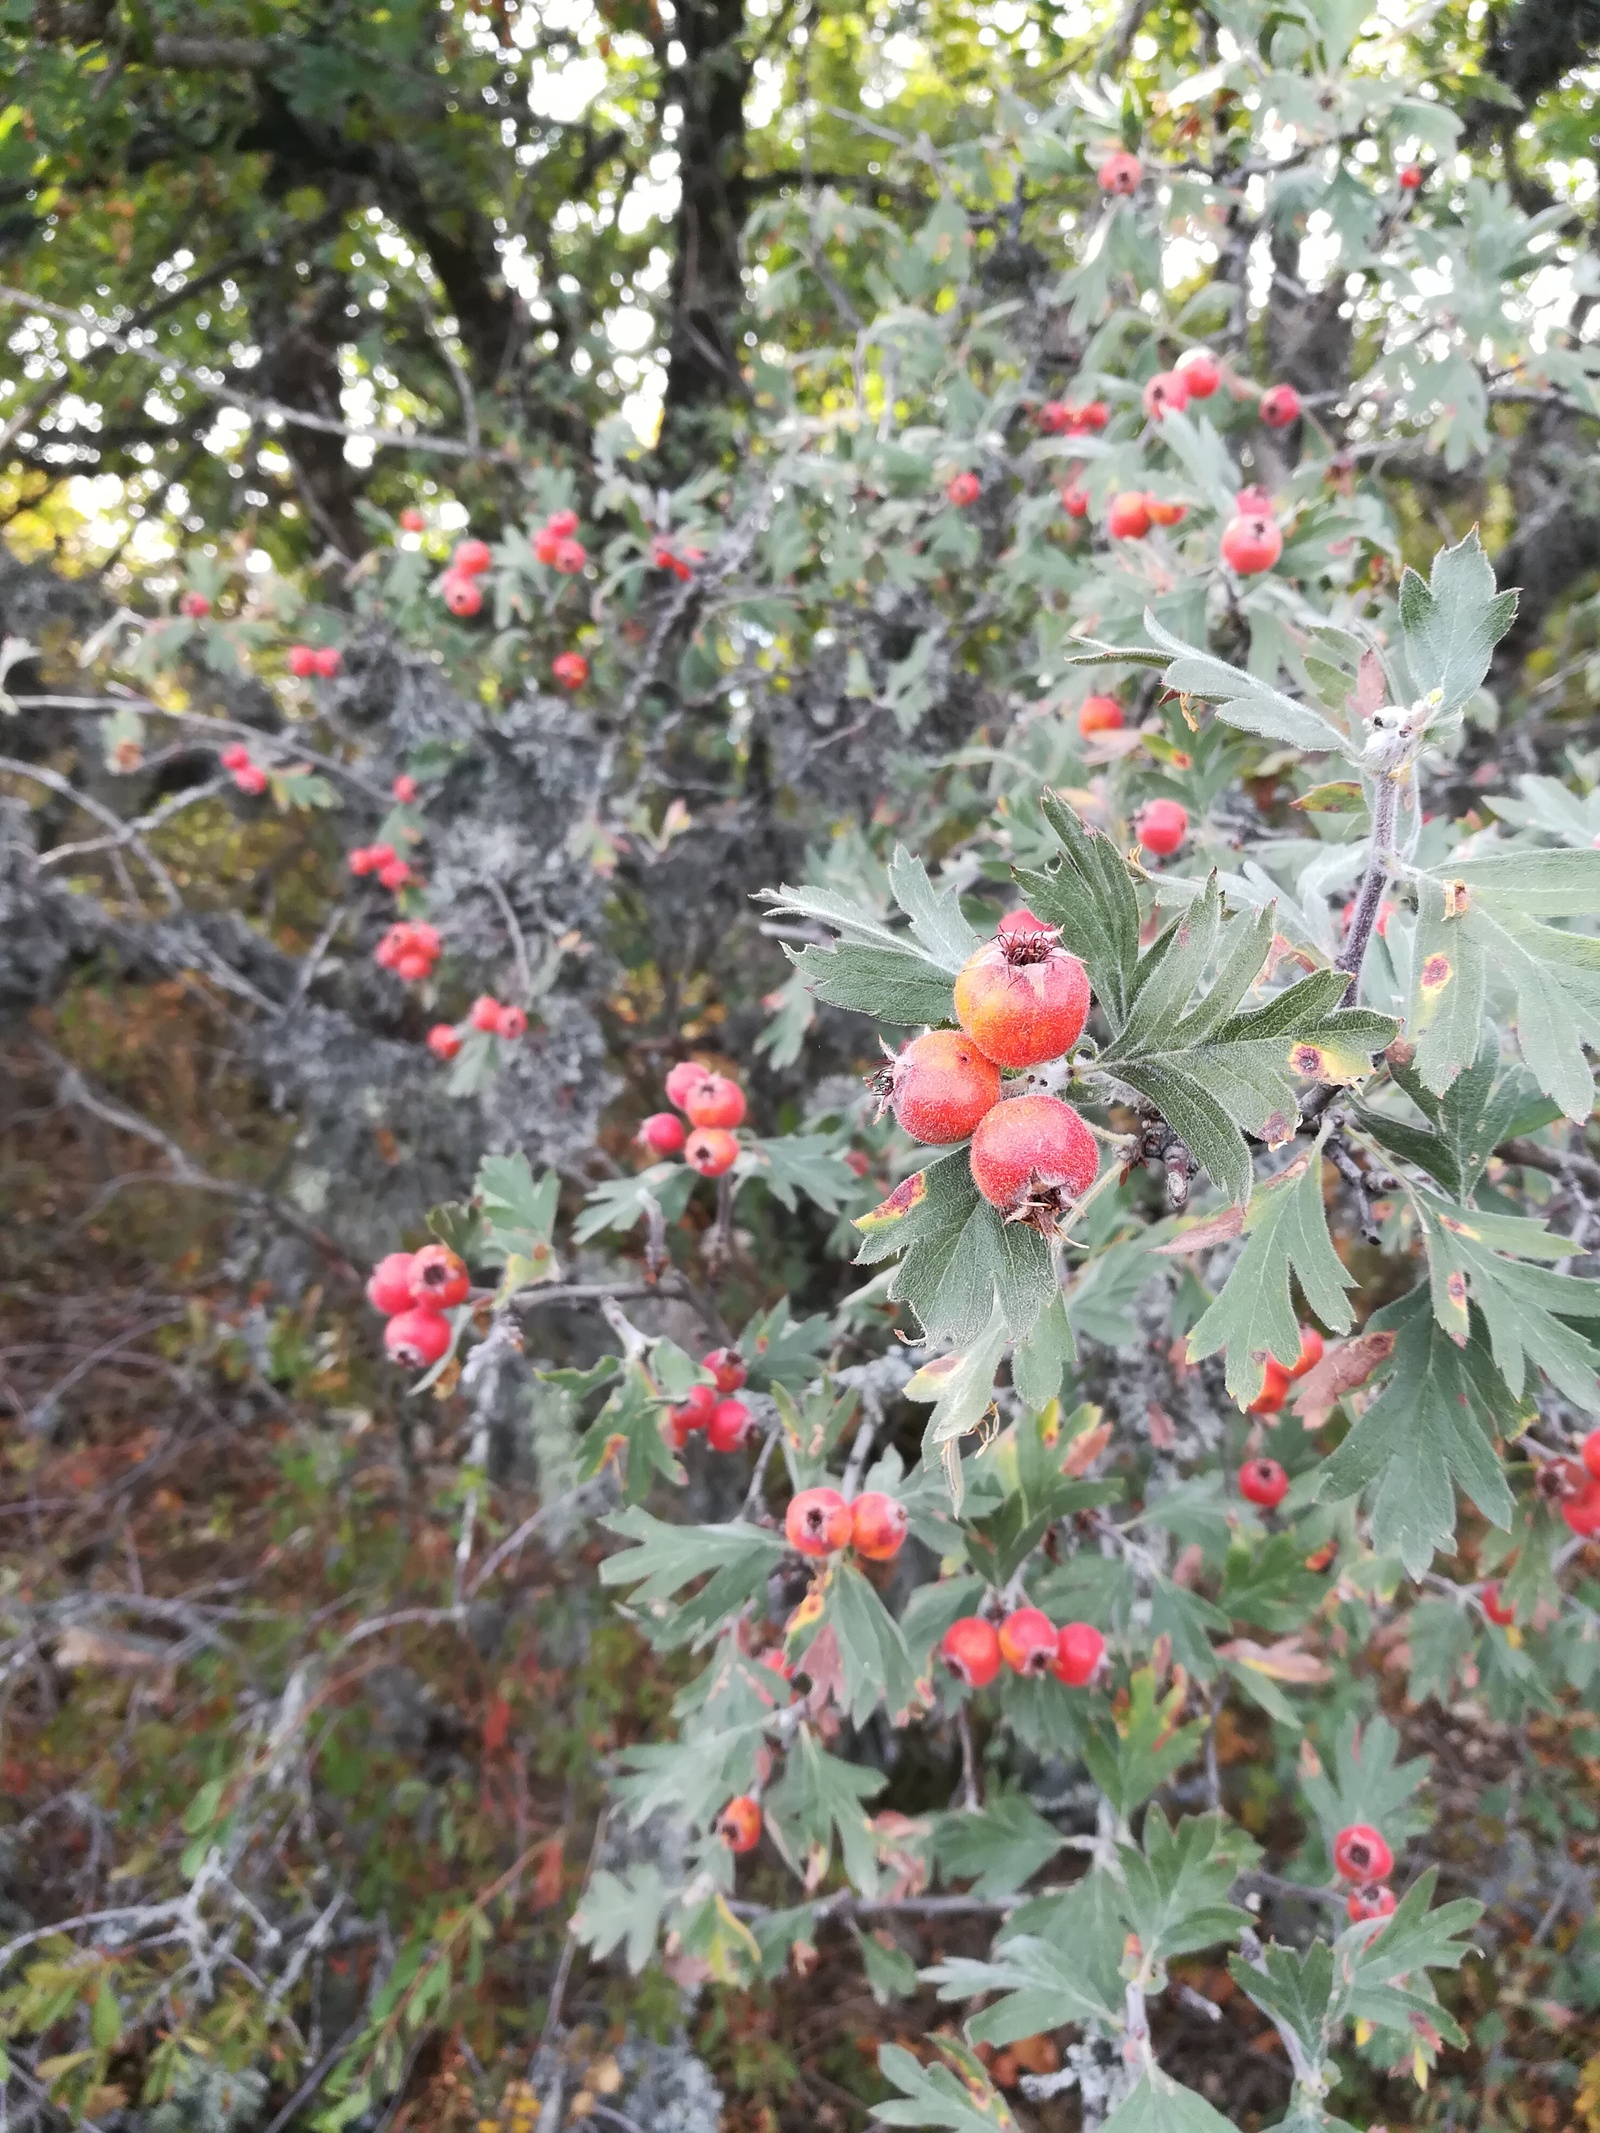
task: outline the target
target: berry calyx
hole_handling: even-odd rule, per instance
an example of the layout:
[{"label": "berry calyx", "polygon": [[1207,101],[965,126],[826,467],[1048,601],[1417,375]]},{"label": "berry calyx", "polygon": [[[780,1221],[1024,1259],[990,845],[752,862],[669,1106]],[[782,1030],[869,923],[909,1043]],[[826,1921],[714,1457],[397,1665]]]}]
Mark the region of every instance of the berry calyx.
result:
[{"label": "berry calyx", "polygon": [[726,1398],[717,1402],[706,1426],[708,1442],[713,1450],[726,1453],[739,1449],[748,1442],[754,1427],[750,1409],[737,1398]]},{"label": "berry calyx", "polygon": [[998,1676],[1002,1662],[1000,1642],[994,1625],[984,1617],[972,1616],[959,1619],[946,1631],[939,1648],[940,1657],[948,1669],[969,1688],[984,1688]]},{"label": "berry calyx", "polygon": [[1333,1864],[1341,1877],[1354,1883],[1367,1884],[1384,1881],[1393,1869],[1393,1854],[1383,1836],[1371,1825],[1353,1824],[1340,1830],[1333,1845]]},{"label": "berry calyx", "polygon": [[1050,1095],[1038,1094],[1001,1101],[985,1116],[973,1138],[969,1158],[972,1177],[982,1196],[1012,1220],[1026,1221],[1048,1237],[1064,1213],[1090,1188],[1099,1172],[1099,1151],[1093,1136],[1073,1107]]},{"label": "berry calyx", "polygon": [[1221,551],[1224,561],[1241,576],[1260,574],[1273,568],[1281,557],[1284,545],[1282,531],[1271,516],[1257,512],[1243,512],[1228,523],[1222,536]]},{"label": "berry calyx", "polygon": [[1051,1670],[1057,1679],[1069,1686],[1080,1687],[1087,1686],[1101,1667],[1105,1650],[1105,1638],[1091,1623],[1072,1622],[1062,1626],[1057,1634],[1056,1652]]},{"label": "berry calyx", "polygon": [[711,1372],[717,1391],[725,1395],[735,1393],[746,1384],[747,1370],[743,1359],[736,1350],[724,1347],[710,1351],[701,1358],[702,1368]]},{"label": "berry calyx", "polygon": [[1142,166],[1138,157],[1127,151],[1115,151],[1103,160],[1097,169],[1097,181],[1102,192],[1115,197],[1129,197],[1137,191],[1142,180]]},{"label": "berry calyx", "polygon": [[1149,801],[1140,811],[1134,825],[1137,841],[1143,850],[1155,856],[1169,856],[1180,847],[1188,831],[1188,813],[1181,803],[1170,799],[1160,798]]},{"label": "berry calyx", "polygon": [[1600,1481],[1600,1427],[1589,1432],[1584,1439],[1580,1453],[1583,1465],[1592,1477]]},{"label": "berry calyx", "polygon": [[636,1138],[641,1145],[658,1155],[671,1156],[682,1151],[687,1135],[683,1121],[673,1112],[659,1112],[647,1116],[640,1125]]},{"label": "berry calyx", "polygon": [[441,594],[450,613],[459,618],[471,618],[481,611],[483,600],[482,588],[470,577],[451,574],[444,579]]},{"label": "berry calyx", "polygon": [[1292,1381],[1301,1378],[1322,1361],[1325,1351],[1325,1343],[1319,1329],[1312,1326],[1300,1326],[1300,1351],[1296,1361],[1288,1368],[1288,1376]]},{"label": "berry calyx", "polygon": [[788,1544],[803,1556],[824,1557],[848,1546],[852,1537],[853,1521],[850,1506],[838,1491],[828,1487],[814,1487],[800,1492],[790,1500],[785,1517],[785,1533]]},{"label": "berry calyx", "polygon": [[1274,1358],[1269,1356],[1264,1363],[1264,1376],[1261,1390],[1246,1411],[1254,1415],[1277,1414],[1284,1406],[1292,1373]]},{"label": "berry calyx", "polygon": [[1267,427],[1277,430],[1289,427],[1301,416],[1301,404],[1299,395],[1291,385],[1277,384],[1263,393],[1259,408],[1260,418]]},{"label": "berry calyx", "polygon": [[757,1800],[748,1795],[740,1795],[729,1801],[718,1816],[715,1825],[716,1832],[731,1853],[738,1854],[748,1853],[758,1845],[762,1828],[762,1811]]},{"label": "berry calyx", "polygon": [[464,1041],[459,1031],[452,1025],[440,1023],[433,1026],[428,1033],[427,1042],[430,1053],[443,1062],[450,1062],[460,1053]]},{"label": "berry calyx", "polygon": [[1195,348],[1187,351],[1178,359],[1177,371],[1183,380],[1190,398],[1209,398],[1217,391],[1221,382],[1222,372],[1220,361],[1209,349]]},{"label": "berry calyx", "polygon": [[732,1079],[714,1072],[702,1072],[699,1078],[685,1088],[680,1105],[693,1126],[711,1128],[734,1128],[743,1123],[746,1113],[746,1101],[742,1089]]},{"label": "berry calyx", "polygon": [[1283,1466],[1276,1460],[1262,1457],[1247,1461],[1239,1471],[1239,1492],[1251,1503],[1269,1510],[1281,1503],[1289,1488],[1289,1478]]},{"label": "berry calyx", "polygon": [[466,1300],[471,1286],[467,1267],[459,1255],[443,1244],[437,1243],[423,1247],[412,1257],[410,1271],[411,1296],[414,1302],[439,1310],[455,1306]]},{"label": "berry calyx", "polygon": [[1000,1070],[964,1031],[937,1030],[914,1040],[883,1067],[872,1083],[880,1095],[880,1110],[891,1108],[898,1124],[915,1142],[941,1146],[966,1139],[1000,1097]]},{"label": "berry calyx", "polygon": [[697,1061],[688,1060],[677,1063],[668,1073],[664,1082],[664,1091],[671,1103],[681,1111],[684,1106],[684,1100],[689,1090],[708,1075],[709,1070]]},{"label": "berry calyx", "polygon": [[1088,738],[1097,733],[1122,730],[1126,721],[1123,709],[1116,697],[1099,694],[1092,694],[1084,700],[1077,713],[1077,725],[1080,736]]},{"label": "berry calyx", "polygon": [[1108,511],[1107,528],[1109,536],[1114,539],[1141,539],[1149,532],[1150,518],[1144,492],[1120,492],[1113,498]]},{"label": "berry calyx", "polygon": [[447,1352],[452,1332],[449,1323],[438,1311],[417,1306],[391,1318],[385,1332],[385,1347],[391,1358],[404,1367],[416,1369],[432,1367]]},{"label": "berry calyx", "polygon": [[1489,1581],[1480,1589],[1479,1600],[1486,1617],[1498,1626],[1507,1627],[1515,1622],[1515,1609],[1504,1604],[1501,1584],[1497,1581]]},{"label": "berry calyx", "polygon": [[850,1544],[857,1555],[870,1561],[887,1561],[897,1555],[906,1538],[909,1522],[905,1507],[895,1499],[881,1492],[869,1491],[857,1497],[851,1505],[852,1527]]},{"label": "berry calyx", "polygon": [[366,1294],[369,1301],[377,1310],[391,1317],[410,1310],[412,1306],[411,1278],[412,1254],[408,1252],[396,1252],[387,1255],[377,1263],[366,1285]]},{"label": "berry calyx", "polygon": [[979,476],[969,471],[957,473],[947,484],[946,493],[949,501],[958,508],[965,508],[976,502],[981,491]]},{"label": "berry calyx", "polygon": [[584,686],[589,676],[589,663],[584,655],[575,651],[569,651],[559,655],[552,663],[551,671],[554,679],[562,686],[570,690],[576,690]]},{"label": "berry calyx", "polygon": [[969,958],[954,982],[954,1004],[958,1022],[985,1057],[1001,1067],[1020,1069],[1062,1056],[1077,1042],[1087,1018],[1090,1002],[1089,980],[1083,962],[1060,946],[1056,928],[1031,931],[1004,929]]},{"label": "berry calyx", "polygon": [[739,1144],[733,1132],[715,1128],[699,1128],[690,1135],[683,1151],[685,1161],[701,1175],[708,1178],[719,1177],[732,1168],[739,1156]]},{"label": "berry calyx", "polygon": [[1159,372],[1147,382],[1143,390],[1142,400],[1147,417],[1159,423],[1167,413],[1180,413],[1185,410],[1189,397],[1188,381],[1180,371]]},{"label": "berry calyx", "polygon": [[1392,1888],[1384,1884],[1375,1884],[1353,1890],[1347,1898],[1346,1909],[1348,1918],[1354,1923],[1390,1917],[1397,1907],[1397,1900]]},{"label": "berry calyx", "polygon": [[477,538],[470,538],[457,545],[452,555],[450,569],[463,577],[473,577],[488,569],[492,561],[492,551],[487,543]]},{"label": "berry calyx", "polygon": [[1027,1606],[1013,1612],[1001,1623],[998,1634],[1000,1655],[1009,1668],[1021,1675],[1039,1677],[1051,1671],[1057,1656],[1057,1629],[1041,1610]]}]

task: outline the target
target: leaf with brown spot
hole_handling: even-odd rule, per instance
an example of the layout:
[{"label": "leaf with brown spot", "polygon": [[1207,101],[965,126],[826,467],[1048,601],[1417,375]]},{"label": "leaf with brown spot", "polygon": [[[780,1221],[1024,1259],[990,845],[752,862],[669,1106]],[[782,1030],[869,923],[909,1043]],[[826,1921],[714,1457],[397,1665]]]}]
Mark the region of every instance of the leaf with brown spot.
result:
[{"label": "leaf with brown spot", "polygon": [[1322,1360],[1300,1381],[1293,1398],[1293,1409],[1307,1430],[1321,1429],[1344,1394],[1363,1386],[1393,1351],[1396,1335],[1390,1330],[1367,1332],[1327,1349]]},{"label": "leaf with brown spot", "polygon": [[1236,1639],[1217,1647],[1217,1654],[1276,1681],[1306,1686],[1322,1685],[1333,1678],[1332,1671],[1319,1659],[1305,1651],[1298,1635],[1279,1639],[1265,1646],[1249,1638]]},{"label": "leaf with brown spot", "polygon": [[1234,1203],[1217,1214],[1199,1221],[1162,1244],[1151,1248],[1153,1255],[1174,1257],[1209,1249],[1235,1238],[1242,1232],[1244,1208]]}]

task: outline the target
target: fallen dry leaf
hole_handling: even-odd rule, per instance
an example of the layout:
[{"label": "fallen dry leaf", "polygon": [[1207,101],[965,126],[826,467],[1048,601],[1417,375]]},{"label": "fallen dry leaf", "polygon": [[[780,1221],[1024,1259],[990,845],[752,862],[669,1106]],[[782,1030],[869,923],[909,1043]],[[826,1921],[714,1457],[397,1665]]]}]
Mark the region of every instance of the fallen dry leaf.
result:
[{"label": "fallen dry leaf", "polygon": [[1265,1646],[1251,1639],[1240,1638],[1218,1647],[1218,1654],[1275,1680],[1300,1685],[1321,1685],[1333,1679],[1331,1671],[1323,1662],[1304,1650],[1298,1637],[1287,1637]]}]

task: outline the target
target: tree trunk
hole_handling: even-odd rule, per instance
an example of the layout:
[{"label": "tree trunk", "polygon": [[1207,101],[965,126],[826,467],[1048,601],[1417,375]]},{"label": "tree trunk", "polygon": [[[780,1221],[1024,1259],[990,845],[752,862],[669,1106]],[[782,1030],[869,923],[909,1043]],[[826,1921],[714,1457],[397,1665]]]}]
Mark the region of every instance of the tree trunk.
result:
[{"label": "tree trunk", "polygon": [[751,67],[742,45],[743,0],[678,0],[676,31],[685,53],[684,63],[668,71],[663,102],[679,104],[684,116],[679,138],[681,187],[672,275],[666,421],[673,425],[684,412],[721,402],[740,390],[741,364],[738,335],[744,299],[739,240],[746,205],[744,101]]}]

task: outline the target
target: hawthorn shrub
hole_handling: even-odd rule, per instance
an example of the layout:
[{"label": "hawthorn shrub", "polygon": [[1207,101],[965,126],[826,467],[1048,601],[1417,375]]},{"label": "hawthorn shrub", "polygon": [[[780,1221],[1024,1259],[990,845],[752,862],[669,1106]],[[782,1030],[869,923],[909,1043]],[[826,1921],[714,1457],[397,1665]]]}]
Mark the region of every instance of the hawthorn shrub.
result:
[{"label": "hawthorn shrub", "polygon": [[[26,749],[3,768],[38,803],[7,881],[12,999],[53,999],[76,961],[188,976],[236,1016],[250,1067],[294,1114],[296,1140],[274,1185],[237,1184],[282,1284],[358,1259],[387,1354],[458,1428],[450,1566],[426,1603],[364,1616],[337,1648],[408,1625],[456,1635],[536,1536],[597,1520],[600,1582],[676,1684],[672,1726],[620,1751],[571,1932],[591,1960],[747,1989],[805,1969],[841,1925],[884,2002],[934,1990],[949,2021],[880,2053],[880,2121],[967,2133],[1016,2123],[1001,2087],[1125,2132],[1224,2125],[1225,2090],[1162,2054],[1195,1955],[1273,2026],[1289,2076],[1281,2124],[1338,2126],[1330,2098],[1365,2069],[1419,2083],[1467,2034],[1445,2001],[1484,1907],[1440,1892],[1421,1758],[1407,1759],[1370,1654],[1403,1625],[1412,1698],[1473,1696],[1493,1721],[1593,1705],[1599,1644],[1584,1547],[1600,1526],[1592,1050],[1600,1044],[1600,830],[1594,758],[1549,736],[1514,777],[1517,605],[1471,528],[1439,544],[1399,518],[1384,466],[1399,451],[1459,469],[1518,420],[1595,418],[1596,349],[1530,294],[1561,221],[1456,165],[1454,114],[1354,48],[1354,10],[1234,10],[1216,62],[1145,105],[1080,79],[949,151],[897,150],[938,185],[915,227],[816,188],[760,209],[747,236],[764,318],[739,456],[664,486],[619,422],[598,431],[591,461],[521,466],[523,515],[457,540],[426,512],[384,522],[333,600],[197,553],[166,609],[66,631],[99,687],[65,679],[66,645],[9,650]],[[244,1746],[189,1801],[167,1885],[106,1916],[154,1981],[143,2013],[121,2008],[105,1957],[20,1945],[5,2021],[27,2043],[85,2007],[79,2054],[36,2075],[82,2111],[166,1995],[202,2041],[218,1914],[262,1980],[240,2057],[277,2050],[319,1928],[260,1841],[313,1844],[286,1809],[314,1642]],[[522,1857],[406,1938],[317,2079],[319,2127],[377,2122],[410,2073],[410,2040],[472,1993]],[[1280,275],[1294,234],[1319,243],[1336,382],[1275,375],[1254,279]],[[209,874],[192,853],[275,820],[316,879],[287,930],[236,848]],[[642,1063],[619,1036],[684,921],[685,883],[702,902],[688,973]],[[534,1404],[544,1502],[518,1523],[495,1504]],[[563,1963],[529,2080],[559,2115]],[[919,1932],[953,1918],[983,1926],[988,1950],[918,1964]],[[106,1103],[60,1060],[62,1100]]]}]

